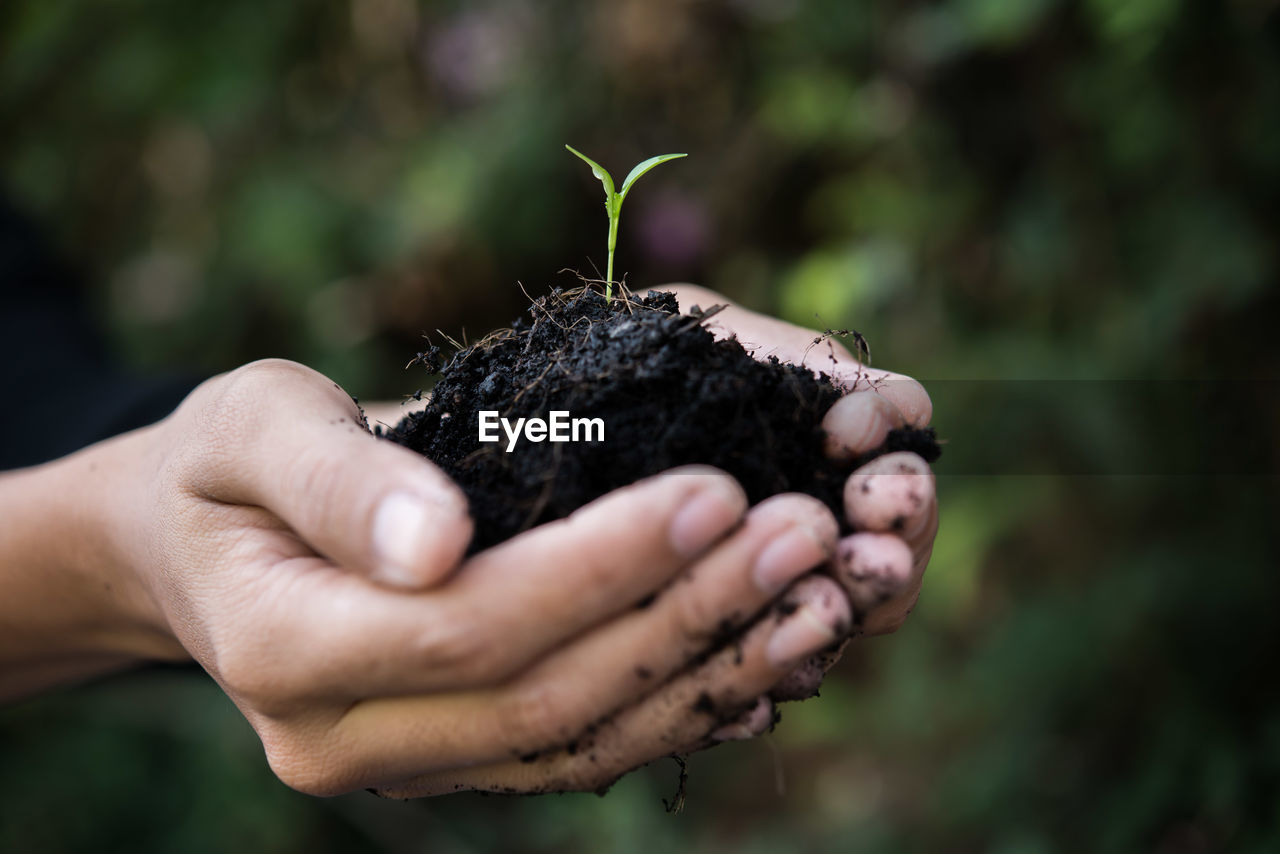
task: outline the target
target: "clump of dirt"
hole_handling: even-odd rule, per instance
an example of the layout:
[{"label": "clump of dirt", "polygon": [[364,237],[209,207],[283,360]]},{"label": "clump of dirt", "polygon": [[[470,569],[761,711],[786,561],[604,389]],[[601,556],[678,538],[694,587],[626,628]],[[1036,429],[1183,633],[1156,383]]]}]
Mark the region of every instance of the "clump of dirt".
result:
[{"label": "clump of dirt", "polygon": [[[471,552],[486,548],[533,526],[559,518],[614,489],[679,465],[706,464],[725,470],[740,482],[753,504],[779,492],[804,492],[821,499],[843,520],[842,491],[847,474],[866,461],[893,450],[912,450],[931,462],[940,454],[933,429],[904,428],[892,431],[884,446],[854,461],[838,465],[823,455],[822,416],[844,392],[826,376],[773,359],[758,362],[735,340],[718,340],[703,326],[715,309],[680,315],[674,294],[650,291],[642,300],[626,296],[607,302],[601,294],[585,289],[568,293],[558,290],[533,302],[527,317],[448,358],[426,409],[409,415],[388,431],[379,426],[377,434],[423,454],[450,475],[468,495],[476,527]],[[568,411],[572,417],[604,419],[604,441],[560,443],[522,441],[508,453],[506,439],[492,444],[479,442],[479,411],[498,411],[503,418],[546,418],[552,410]],[[421,358],[431,372],[441,365],[436,348]]]}]

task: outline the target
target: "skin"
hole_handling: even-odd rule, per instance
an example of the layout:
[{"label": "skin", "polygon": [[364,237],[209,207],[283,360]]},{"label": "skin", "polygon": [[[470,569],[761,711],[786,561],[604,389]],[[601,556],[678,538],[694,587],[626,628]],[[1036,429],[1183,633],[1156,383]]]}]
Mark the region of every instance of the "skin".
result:
[{"label": "skin", "polygon": [[[436,467],[408,451],[369,436],[351,399],[326,377],[292,362],[268,359],[204,382],[169,418],[51,463],[0,475],[0,697],[13,699],[149,661],[195,660],[216,679],[258,733],[273,771],[290,787],[321,796],[369,787],[402,797],[480,788],[497,792],[595,789],[651,759],[761,732],[773,717],[767,694],[780,680],[818,680],[841,637],[894,630],[913,605],[937,523],[932,478],[927,468],[869,472],[878,481],[869,500],[858,486],[846,508],[870,527],[840,541],[831,512],[809,496],[783,494],[749,509],[739,486],[723,472],[697,467],[668,472],[609,494],[572,514],[462,561],[472,531],[464,496]],[[892,395],[858,383],[856,363],[844,354],[855,404],[837,406],[828,417],[834,455],[875,447],[891,425],[928,418],[928,397],[910,382]],[[734,307],[717,318],[719,328],[791,353],[814,334]],[[743,628],[736,649],[710,649],[725,625]],[[701,288],[681,288],[680,301],[724,302]],[[371,415],[393,421],[398,407],[378,406]]]}]

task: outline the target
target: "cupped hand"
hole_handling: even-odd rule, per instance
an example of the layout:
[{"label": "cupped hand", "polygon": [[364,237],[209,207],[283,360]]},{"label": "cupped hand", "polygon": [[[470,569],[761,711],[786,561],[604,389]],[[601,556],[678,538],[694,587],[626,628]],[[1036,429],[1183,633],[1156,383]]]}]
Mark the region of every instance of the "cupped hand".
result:
[{"label": "cupped hand", "polygon": [[[899,452],[882,456],[852,472],[845,486],[844,505],[845,516],[855,533],[842,539],[830,572],[845,587],[854,608],[856,622],[864,634],[881,634],[899,629],[917,600],[938,527],[935,479],[927,463],[915,453]],[[864,366],[838,339],[736,306],[717,293],[698,286],[681,284],[661,288],[674,291],[684,312],[695,306],[726,305],[708,324],[717,337],[735,337],[758,359],[776,358],[827,374],[847,391],[832,407],[823,420],[827,453],[833,460],[846,462],[883,445],[890,430],[901,426],[926,427],[932,418],[932,403],[922,384],[907,376]]]},{"label": "cupped hand", "polygon": [[[844,512],[855,533],[843,538],[821,574],[806,574],[790,585],[781,598],[726,646],[616,714],[593,725],[573,741],[571,748],[543,752],[539,755],[415,777],[380,792],[393,797],[427,796],[465,789],[500,791],[597,791],[655,756],[691,753],[723,741],[752,738],[768,729],[774,721],[774,702],[812,696],[852,635],[889,633],[900,627],[917,600],[939,522],[933,476],[925,461],[912,453],[885,454],[853,472],[845,485]],[[736,336],[758,359],[772,356],[827,373],[848,390],[824,418],[828,456],[844,463],[882,445],[893,427],[928,425],[932,411],[929,397],[918,382],[904,375],[866,369],[836,340],[813,345],[818,333],[742,309],[712,291],[689,284],[660,288],[676,292],[682,309],[728,305],[709,325],[721,337]],[[793,654],[804,645],[821,649],[812,655]],[[762,503],[758,509],[796,496],[781,496]],[[813,501],[809,506],[818,517],[826,510]]]},{"label": "cupped hand", "polygon": [[671,712],[652,702],[672,691],[708,693],[723,710],[746,703],[847,630],[851,615],[842,602],[799,599],[783,619],[751,629],[740,679],[685,669],[837,550],[837,523],[823,504],[803,496],[780,496],[748,510],[743,492],[729,476],[708,468],[678,469],[611,493],[560,521],[541,526],[459,563],[472,533],[465,497],[427,460],[365,431],[359,409],[333,382],[298,364],[273,360],[247,366],[202,384],[168,419],[119,440],[99,475],[113,483],[110,553],[152,605],[151,631],[170,636],[214,677],[254,727],[279,778],[301,791],[325,795],[368,787],[390,790],[427,777],[444,791],[470,787],[472,769],[512,764],[521,769],[544,769],[541,777],[506,778],[513,789],[541,789],[554,782],[548,759],[575,754],[575,744],[627,721],[627,761],[633,766],[670,752]]}]

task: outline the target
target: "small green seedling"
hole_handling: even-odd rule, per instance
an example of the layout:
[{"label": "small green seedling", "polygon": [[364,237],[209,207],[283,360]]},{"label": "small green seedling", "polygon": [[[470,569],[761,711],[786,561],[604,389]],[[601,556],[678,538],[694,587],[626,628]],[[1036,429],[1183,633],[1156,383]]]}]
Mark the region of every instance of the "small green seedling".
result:
[{"label": "small green seedling", "polygon": [[623,183],[620,191],[615,192],[614,183],[609,172],[586,156],[567,144],[567,149],[590,166],[595,177],[601,181],[606,195],[606,210],[609,220],[608,246],[605,299],[611,301],[613,280],[613,262],[617,238],[618,225],[622,203],[633,185],[640,177],[658,165],[667,161],[688,156],[684,153],[678,153],[661,155],[650,158],[636,165],[627,176]]}]

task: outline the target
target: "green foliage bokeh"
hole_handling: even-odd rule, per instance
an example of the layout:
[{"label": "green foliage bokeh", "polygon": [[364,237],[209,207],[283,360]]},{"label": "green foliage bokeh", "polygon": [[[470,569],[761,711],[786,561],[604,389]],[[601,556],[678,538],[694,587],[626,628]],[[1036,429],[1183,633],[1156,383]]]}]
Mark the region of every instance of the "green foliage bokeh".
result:
[{"label": "green foliage bokeh", "polygon": [[[622,227],[616,269],[636,288],[689,279],[806,326],[858,328],[881,365],[918,376],[930,387],[947,452],[938,468],[943,522],[919,607],[898,635],[856,644],[815,701],[790,707],[771,742],[728,746],[694,758],[686,812],[662,813],[676,774],[664,761],[621,782],[608,797],[450,798],[418,804],[383,803],[364,795],[318,801],[288,791],[271,777],[251,732],[213,685],[191,673],[149,672],[0,710],[0,850],[306,851],[638,850],[760,851],[1267,851],[1280,847],[1280,702],[1275,681],[1277,583],[1274,318],[1280,317],[1280,12],[1265,0],[1084,0],[874,2],[763,0],[435,3],[381,0],[318,4],[133,0],[86,4],[22,2],[0,5],[0,173],[5,193],[34,215],[81,271],[118,352],[141,370],[183,363],[212,373],[261,356],[293,357],[331,375],[361,399],[398,397],[422,383],[400,369],[428,331],[475,337],[517,315],[524,295],[604,268],[599,189],[562,146],[568,141],[616,170],[658,150],[691,153],[647,180]],[[1142,422],[1124,405],[1152,397],[1209,401]],[[1256,406],[1226,429],[1211,406]],[[1207,388],[1229,378],[1233,401],[1215,404]]]}]

